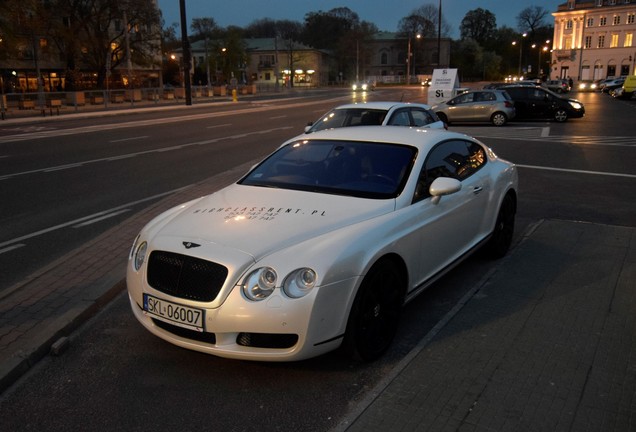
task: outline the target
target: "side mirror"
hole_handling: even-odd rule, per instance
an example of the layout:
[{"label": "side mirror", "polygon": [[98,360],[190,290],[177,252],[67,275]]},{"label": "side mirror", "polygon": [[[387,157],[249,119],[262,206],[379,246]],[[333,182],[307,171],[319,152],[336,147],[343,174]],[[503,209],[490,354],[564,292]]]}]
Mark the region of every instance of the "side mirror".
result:
[{"label": "side mirror", "polygon": [[305,134],[306,132],[307,134],[313,125],[313,122],[308,122],[304,129]]},{"label": "side mirror", "polygon": [[452,194],[457,192],[461,189],[462,185],[460,181],[456,179],[447,177],[440,177],[435,179],[429,188],[429,192],[432,197],[432,204],[438,204],[442,196]]}]

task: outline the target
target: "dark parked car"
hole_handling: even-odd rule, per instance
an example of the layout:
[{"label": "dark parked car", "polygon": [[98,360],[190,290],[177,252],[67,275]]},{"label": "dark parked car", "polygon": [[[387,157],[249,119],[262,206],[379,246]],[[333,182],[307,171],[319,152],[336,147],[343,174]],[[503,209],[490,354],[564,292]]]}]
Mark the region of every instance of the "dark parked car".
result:
[{"label": "dark parked car", "polygon": [[562,79],[558,79],[554,80],[549,80],[545,82],[545,87],[557,93],[566,93],[570,91],[571,89],[568,80]]},{"label": "dark parked car", "polygon": [[513,100],[516,108],[516,119],[553,119],[559,122],[564,122],[569,118],[580,118],[584,116],[585,112],[584,106],[580,101],[564,97],[544,88],[527,86],[512,85],[504,88]]}]

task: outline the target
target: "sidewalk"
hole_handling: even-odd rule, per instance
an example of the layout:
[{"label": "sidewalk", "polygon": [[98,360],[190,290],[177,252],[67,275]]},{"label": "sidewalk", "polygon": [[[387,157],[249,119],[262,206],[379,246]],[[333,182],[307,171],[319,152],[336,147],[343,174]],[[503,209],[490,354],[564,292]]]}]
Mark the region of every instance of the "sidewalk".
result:
[{"label": "sidewalk", "polygon": [[547,220],[541,222],[504,261],[493,275],[474,291],[446,322],[423,341],[363,403],[336,430],[351,432],[396,431],[636,431],[636,229],[565,221]]}]

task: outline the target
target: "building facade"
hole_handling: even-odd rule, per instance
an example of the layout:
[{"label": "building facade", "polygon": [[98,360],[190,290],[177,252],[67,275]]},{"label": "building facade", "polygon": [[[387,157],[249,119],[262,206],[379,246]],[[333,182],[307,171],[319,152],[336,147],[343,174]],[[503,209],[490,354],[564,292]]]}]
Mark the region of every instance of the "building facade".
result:
[{"label": "building facade", "polygon": [[[211,83],[230,83],[230,78],[236,78],[239,85],[246,84],[255,84],[261,86],[274,86],[278,85],[290,87],[315,87],[327,84],[329,69],[329,56],[327,52],[309,47],[300,43],[273,38],[252,38],[243,40],[245,56],[236,67],[236,77],[226,77],[220,67],[220,63],[210,56],[211,51],[206,49],[204,41],[198,41],[191,44],[191,52],[194,68],[205,69],[207,62],[213,69],[210,79]],[[175,52],[178,59],[182,58],[182,50],[178,48]]]},{"label": "building facade", "polygon": [[636,48],[634,37],[636,33],[636,0],[592,0],[585,1],[570,0],[558,6],[557,12],[552,13],[555,19],[551,70],[551,78],[571,78],[585,81],[603,79],[609,77],[631,75],[635,74]]},{"label": "building facade", "polygon": [[[364,78],[378,82],[390,83],[397,82],[405,82],[407,76],[413,77],[422,76],[431,76],[434,69],[448,67],[450,60],[450,52],[451,40],[447,38],[438,38],[415,37],[410,39],[391,32],[380,32],[375,35],[368,48],[370,55],[362,68],[364,72]],[[411,62],[406,61],[410,56]]]}]

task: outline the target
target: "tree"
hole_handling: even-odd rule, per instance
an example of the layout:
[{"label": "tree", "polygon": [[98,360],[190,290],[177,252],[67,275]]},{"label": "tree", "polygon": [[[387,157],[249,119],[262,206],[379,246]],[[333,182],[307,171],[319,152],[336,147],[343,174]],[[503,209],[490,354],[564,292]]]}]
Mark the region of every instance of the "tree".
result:
[{"label": "tree", "polygon": [[544,19],[550,14],[547,10],[539,6],[531,6],[522,10],[516,17],[519,31],[522,32],[528,32],[533,36],[538,28],[545,26]]},{"label": "tree", "polygon": [[[441,27],[439,27],[439,11],[438,7],[432,4],[427,4],[413,10],[407,17],[410,21],[414,21],[416,19],[408,17],[418,17],[422,32],[420,33],[422,37],[429,38],[438,37],[438,32],[441,28],[441,35],[447,37],[451,32],[451,27],[442,17]],[[398,32],[405,33],[402,24],[402,19],[398,27]]]},{"label": "tree", "polygon": [[[102,86],[108,73],[121,65],[125,65],[129,54],[131,63],[142,66],[148,66],[159,63],[156,53],[160,52],[161,38],[161,15],[154,0],[52,0],[47,3],[60,16],[65,18],[61,20],[50,20],[50,13],[44,16],[52,23],[49,34],[66,61],[68,73],[67,90],[75,88],[77,72],[80,68],[98,71],[97,86]],[[135,77],[129,77],[131,85]]]},{"label": "tree", "polygon": [[460,29],[461,39],[473,39],[482,46],[488,43],[493,39],[495,31],[497,27],[495,15],[489,11],[480,8],[467,12],[460,25]]},{"label": "tree", "polygon": [[190,36],[191,41],[194,42],[199,40],[212,39],[219,37],[222,31],[222,30],[216,23],[214,19],[209,17],[207,18],[193,18],[190,27],[192,32]]},{"label": "tree", "polygon": [[[366,43],[378,30],[374,24],[360,20],[358,14],[345,7],[331,9],[327,12],[312,12],[305,15],[305,22],[302,34],[302,42],[314,48],[330,50],[334,53],[335,61],[335,69],[346,79],[351,79],[358,74],[360,64],[364,65],[370,54]],[[330,76],[333,81],[336,77]]]}]

